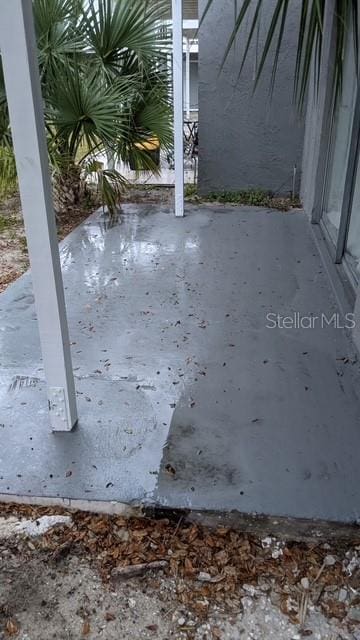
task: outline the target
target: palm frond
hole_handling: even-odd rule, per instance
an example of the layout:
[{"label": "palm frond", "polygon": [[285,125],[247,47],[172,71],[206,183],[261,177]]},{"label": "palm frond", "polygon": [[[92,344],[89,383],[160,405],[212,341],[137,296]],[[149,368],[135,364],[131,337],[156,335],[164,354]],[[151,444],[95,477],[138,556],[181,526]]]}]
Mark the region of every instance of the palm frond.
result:
[{"label": "palm frond", "polygon": [[[82,181],[82,173],[96,173],[96,181],[109,210],[114,210],[124,185],[124,179],[117,171],[100,168],[94,159],[101,152],[126,160],[132,154],[136,159],[136,167],[156,171],[157,167],[147,153],[135,146],[156,137],[164,150],[172,144],[170,97],[170,78],[166,58],[170,41],[162,23],[168,8],[168,0],[153,2],[145,0],[33,0],[33,6],[39,56],[49,156],[59,203],[69,207],[69,198],[61,198],[61,186],[69,182]],[[0,149],[3,155],[0,161],[0,175],[11,169],[12,144],[0,58]]]},{"label": "palm frond", "polygon": [[79,17],[83,2],[79,0],[33,0],[33,9],[39,56],[40,71],[43,82],[43,88],[47,89],[47,84],[52,78],[55,83],[58,75],[62,73],[62,69],[70,64],[73,56],[82,54],[84,50],[84,38]]},{"label": "palm frond", "polygon": [[40,36],[48,32],[54,24],[70,20],[79,15],[79,10],[83,3],[79,0],[33,0],[33,11],[37,32]]},{"label": "palm frond", "polygon": [[102,145],[112,146],[120,135],[126,135],[129,127],[128,116],[122,105],[133,95],[133,84],[131,78],[122,78],[108,87],[98,80],[91,71],[83,75],[76,69],[62,75],[49,97],[46,113],[46,118],[54,139],[63,143],[64,149],[74,159],[81,144],[85,144],[89,150],[98,148]]},{"label": "palm frond", "polygon": [[168,5],[164,0],[154,3],[145,2],[141,0],[117,0],[116,4],[109,0],[100,0],[96,3],[90,0],[89,9],[84,15],[85,32],[88,46],[94,57],[94,63],[109,76],[120,73],[132,73],[134,69],[151,61],[165,56],[164,51],[169,44],[169,40],[160,26]]},{"label": "palm frond", "polygon": [[[309,81],[313,70],[316,91],[318,89],[322,57],[323,22],[326,4],[326,0],[301,0],[298,23],[297,50],[294,72],[294,95],[300,107],[303,106],[309,85]],[[255,89],[264,71],[265,62],[272,57],[272,69],[270,81],[271,90],[273,90],[277,74],[279,60],[283,45],[284,37],[289,16],[298,11],[299,3],[288,0],[276,0],[271,13],[255,77]],[[336,31],[335,63],[333,69],[333,81],[334,95],[338,98],[342,89],[342,72],[346,48],[349,44],[348,34],[351,29],[353,33],[353,44],[357,71],[359,58],[358,9],[358,0],[337,0],[335,13]],[[261,7],[265,6],[261,0],[243,0],[235,16],[234,26],[228,40],[224,53],[221,68],[225,64],[237,36],[244,30],[246,34],[245,46],[244,51],[239,61],[240,76],[249,53],[250,47],[256,36],[256,29],[260,23]],[[218,0],[208,0],[200,20],[201,25],[211,9]],[[249,14],[250,22],[246,24]],[[236,8],[238,3],[234,0]]]},{"label": "palm frond", "polygon": [[159,165],[155,160],[152,154],[145,148],[145,144],[150,140],[148,139],[143,141],[144,146],[142,146],[142,141],[136,142],[137,146],[128,144],[119,144],[119,150],[122,160],[132,167],[137,172],[147,171],[156,174],[160,174],[160,169]]},{"label": "palm frond", "polygon": [[121,197],[127,185],[127,181],[125,179],[119,172],[114,169],[104,169],[101,163],[93,158],[83,164],[84,177],[96,180],[98,190],[101,195],[103,203],[107,208],[110,214],[115,214],[117,211]]},{"label": "palm frond", "polygon": [[173,143],[173,135],[171,127],[169,125],[172,119],[172,111],[169,105],[159,103],[156,99],[156,91],[144,101],[144,106],[136,113],[134,134],[138,142],[145,141],[149,138],[156,137],[159,141],[162,148],[167,149],[171,147]]},{"label": "palm frond", "polygon": [[[316,94],[319,87],[321,64],[322,38],[325,0],[320,0],[320,5],[318,0],[313,0],[309,7],[306,6],[305,15],[301,12],[297,54],[295,66],[294,89],[294,96],[302,108],[307,93],[312,65],[314,76],[314,89]],[[303,24],[304,19],[306,21],[304,26]]]}]

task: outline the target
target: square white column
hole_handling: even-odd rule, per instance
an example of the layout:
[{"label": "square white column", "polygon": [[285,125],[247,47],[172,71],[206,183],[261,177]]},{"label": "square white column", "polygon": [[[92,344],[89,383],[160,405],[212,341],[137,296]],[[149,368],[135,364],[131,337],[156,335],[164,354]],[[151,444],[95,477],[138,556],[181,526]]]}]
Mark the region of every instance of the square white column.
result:
[{"label": "square white column", "polygon": [[63,286],[56,227],[52,198],[52,188],[48,160],[38,62],[31,0],[0,0],[0,45],[11,128],[29,256],[44,368],[47,385],[51,427],[53,431],[70,431],[77,421],[76,400]]}]

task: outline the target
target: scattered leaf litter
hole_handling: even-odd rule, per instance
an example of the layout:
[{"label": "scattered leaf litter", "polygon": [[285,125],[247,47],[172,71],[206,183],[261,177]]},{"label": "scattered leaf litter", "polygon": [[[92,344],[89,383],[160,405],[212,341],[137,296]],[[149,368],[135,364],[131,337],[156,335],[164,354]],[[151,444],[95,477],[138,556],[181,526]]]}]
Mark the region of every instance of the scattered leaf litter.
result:
[{"label": "scattered leaf litter", "polygon": [[[146,585],[159,596],[164,592],[171,601],[170,621],[179,631],[174,635],[178,639],[249,638],[270,640],[277,629],[283,629],[277,640],[294,640],[306,636],[322,640],[330,628],[335,631],[334,640],[360,640],[360,578],[359,563],[360,539],[351,542],[313,543],[280,540],[272,536],[261,538],[224,527],[212,529],[189,523],[181,517],[174,523],[168,520],[128,519],[121,516],[102,516],[86,513],[13,505],[1,505],[0,514],[15,526],[15,522],[30,523],[23,530],[41,532],[30,540],[23,535],[16,538],[16,553],[20,558],[37,555],[58,567],[69,559],[88,563],[101,579],[105,591],[138,584],[140,590]],[[6,610],[6,603],[0,603],[0,638],[2,628],[19,628],[15,612]],[[88,615],[84,615],[80,634],[92,637],[93,625]],[[272,623],[267,635],[262,635],[256,625],[265,619]],[[137,612],[136,592],[128,598],[127,607]],[[155,625],[151,621],[146,626],[148,637],[156,637]],[[110,624],[114,615],[111,609],[107,617],[103,614],[104,624]],[[9,540],[0,541],[0,553]],[[239,634],[239,627],[248,631],[248,635]],[[2,623],[1,606],[6,613]],[[230,629],[234,623],[238,636]],[[250,633],[252,623],[255,636]]]}]

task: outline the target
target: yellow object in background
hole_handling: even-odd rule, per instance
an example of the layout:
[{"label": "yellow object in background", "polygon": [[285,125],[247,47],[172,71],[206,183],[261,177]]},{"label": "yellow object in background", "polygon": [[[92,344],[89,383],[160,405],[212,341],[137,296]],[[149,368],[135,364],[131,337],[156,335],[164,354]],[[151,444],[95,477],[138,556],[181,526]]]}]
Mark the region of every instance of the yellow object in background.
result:
[{"label": "yellow object in background", "polygon": [[160,143],[157,137],[152,137],[154,138],[149,138],[147,141],[135,143],[135,147],[141,150],[150,151],[155,151],[159,149],[160,147]]}]

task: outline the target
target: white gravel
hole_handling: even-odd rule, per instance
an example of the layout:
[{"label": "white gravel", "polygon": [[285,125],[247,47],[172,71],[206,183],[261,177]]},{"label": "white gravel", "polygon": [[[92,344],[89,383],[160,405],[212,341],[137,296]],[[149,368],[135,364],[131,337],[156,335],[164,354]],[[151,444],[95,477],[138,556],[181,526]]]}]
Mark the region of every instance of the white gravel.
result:
[{"label": "white gravel", "polygon": [[[299,627],[293,625],[266,596],[242,597],[238,610],[226,613],[220,609],[212,610],[207,622],[203,623],[194,617],[192,613],[180,605],[175,593],[178,584],[175,580],[159,575],[133,579],[110,587],[102,583],[98,574],[86,560],[73,556],[56,563],[47,561],[34,555],[31,560],[25,561],[7,550],[0,550],[0,640],[7,640],[6,625],[10,619],[18,629],[17,640],[78,640],[84,636],[89,640],[140,640],[144,639],[167,640],[187,640],[302,640]],[[335,621],[327,621],[319,611],[310,609],[304,629],[312,632],[309,640],[360,640],[360,636],[351,635]]]}]

